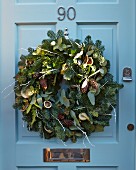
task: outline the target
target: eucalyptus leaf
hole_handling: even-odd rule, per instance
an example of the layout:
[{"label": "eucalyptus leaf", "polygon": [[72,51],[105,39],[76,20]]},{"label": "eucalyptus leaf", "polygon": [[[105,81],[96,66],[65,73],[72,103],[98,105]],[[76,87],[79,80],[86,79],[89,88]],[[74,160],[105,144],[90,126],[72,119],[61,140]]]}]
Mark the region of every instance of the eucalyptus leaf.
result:
[{"label": "eucalyptus leaf", "polygon": [[32,112],[32,117],[31,126],[31,128],[36,120],[36,111],[34,109]]},{"label": "eucalyptus leaf", "polygon": [[93,111],[91,113],[94,117],[98,117],[99,114],[97,113],[99,112]]},{"label": "eucalyptus leaf", "polygon": [[80,130],[75,126],[70,126],[69,129],[73,131],[76,130]]},{"label": "eucalyptus leaf", "polygon": [[78,120],[74,111],[72,110],[71,109],[70,114],[71,116],[74,120],[77,126],[81,126]]},{"label": "eucalyptus leaf", "polygon": [[103,76],[104,72],[104,69],[101,68],[100,71],[100,72]]},{"label": "eucalyptus leaf", "polygon": [[42,108],[43,104],[42,97],[38,98],[37,100],[38,106],[39,104]]},{"label": "eucalyptus leaf", "polygon": [[78,132],[77,133],[76,131],[75,136],[80,137],[84,136],[83,135],[82,133]]},{"label": "eucalyptus leaf", "polygon": [[32,103],[31,105],[30,103],[26,111],[27,115],[29,113],[32,107]]},{"label": "eucalyptus leaf", "polygon": [[70,105],[70,103],[69,98],[68,100],[65,94],[65,90],[63,88],[61,91],[60,100],[61,104],[63,104],[68,108]]},{"label": "eucalyptus leaf", "polygon": [[57,46],[58,45],[59,47],[62,43],[62,37],[58,38]]},{"label": "eucalyptus leaf", "polygon": [[39,105],[35,103],[34,105],[40,109],[41,109],[43,108]]},{"label": "eucalyptus leaf", "polygon": [[93,54],[94,50],[90,50],[92,51],[89,51],[85,54],[89,56]]},{"label": "eucalyptus leaf", "polygon": [[70,105],[69,99],[68,99],[65,97],[63,97],[63,103],[66,107],[67,109]]},{"label": "eucalyptus leaf", "polygon": [[59,46],[57,45],[56,44],[53,48],[53,50],[59,49]]},{"label": "eucalyptus leaf", "polygon": [[62,48],[65,49],[68,47],[64,44],[62,44]]},{"label": "eucalyptus leaf", "polygon": [[36,103],[36,96],[34,94],[30,103],[31,105]]},{"label": "eucalyptus leaf", "polygon": [[95,95],[89,91],[88,94],[87,94],[90,101],[92,105],[95,105]]},{"label": "eucalyptus leaf", "polygon": [[95,130],[97,132],[103,132],[104,131],[104,127],[101,125],[96,125]]}]

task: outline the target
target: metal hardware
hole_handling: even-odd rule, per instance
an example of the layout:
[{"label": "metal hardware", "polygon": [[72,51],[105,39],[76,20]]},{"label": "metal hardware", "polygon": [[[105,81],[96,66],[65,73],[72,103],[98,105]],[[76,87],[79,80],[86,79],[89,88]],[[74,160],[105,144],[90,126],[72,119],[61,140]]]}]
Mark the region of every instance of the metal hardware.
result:
[{"label": "metal hardware", "polygon": [[53,149],[47,148],[43,150],[44,162],[90,162],[90,149]]},{"label": "metal hardware", "polygon": [[132,81],[132,69],[129,67],[125,67],[123,70],[123,81]]},{"label": "metal hardware", "polygon": [[[76,11],[74,7],[69,7],[67,11],[67,18],[72,21],[73,20],[75,19],[76,15]],[[73,17],[70,17],[70,11],[73,11]]]},{"label": "metal hardware", "polygon": [[76,18],[76,11],[74,7],[69,7],[67,10],[62,6],[58,8],[57,12],[59,16],[58,19],[59,21],[63,21],[66,17],[67,15],[68,20],[72,21],[73,20]]},{"label": "metal hardware", "polygon": [[133,131],[134,129],[134,125],[133,124],[129,124],[128,123],[127,128],[129,131]]}]

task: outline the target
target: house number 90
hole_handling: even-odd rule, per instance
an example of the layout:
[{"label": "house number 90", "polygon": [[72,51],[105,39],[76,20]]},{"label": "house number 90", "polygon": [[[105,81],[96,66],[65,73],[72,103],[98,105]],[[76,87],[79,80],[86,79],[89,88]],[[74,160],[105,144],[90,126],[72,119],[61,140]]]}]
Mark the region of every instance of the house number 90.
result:
[{"label": "house number 90", "polygon": [[58,15],[59,15],[58,19],[59,21],[63,21],[65,19],[66,15],[69,20],[74,20],[76,16],[76,11],[74,7],[69,7],[67,11],[66,11],[64,7],[59,7],[58,10]]}]

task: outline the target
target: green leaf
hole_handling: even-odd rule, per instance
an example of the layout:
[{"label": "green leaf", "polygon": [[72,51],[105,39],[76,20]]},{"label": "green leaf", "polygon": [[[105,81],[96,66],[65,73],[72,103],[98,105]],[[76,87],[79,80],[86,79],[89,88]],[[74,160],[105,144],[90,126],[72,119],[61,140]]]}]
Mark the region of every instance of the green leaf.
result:
[{"label": "green leaf", "polygon": [[45,95],[42,91],[40,94],[41,97],[45,97],[45,98],[52,94],[52,92],[45,92]]},{"label": "green leaf", "polygon": [[104,131],[104,127],[101,125],[96,125],[95,130],[97,132],[103,132]]},{"label": "green leaf", "polygon": [[27,114],[30,112],[32,105],[30,103],[26,111]]},{"label": "green leaf", "polygon": [[72,110],[71,109],[70,114],[71,116],[74,120],[77,126],[80,126],[80,124],[78,120],[74,111]]},{"label": "green leaf", "polygon": [[39,105],[35,103],[34,105],[40,109],[41,109],[43,108]]},{"label": "green leaf", "polygon": [[70,105],[69,99],[68,99],[65,97],[63,97],[63,104],[68,108]]},{"label": "green leaf", "polygon": [[92,51],[89,51],[85,54],[89,56],[93,54],[94,50],[90,50]]},{"label": "green leaf", "polygon": [[59,49],[59,46],[57,45],[56,44],[53,48],[53,50]]},{"label": "green leaf", "polygon": [[63,37],[64,36],[64,32],[62,30],[58,30],[57,35],[58,39],[59,37]]},{"label": "green leaf", "polygon": [[56,34],[51,30],[50,29],[47,33],[48,37],[50,37],[52,39],[56,39]]},{"label": "green leaf", "polygon": [[76,49],[71,49],[71,53],[73,56],[76,52]]},{"label": "green leaf", "polygon": [[67,99],[65,94],[65,90],[64,89],[61,91],[61,95],[59,101],[60,99],[61,104],[63,104],[67,107],[71,106],[70,105],[69,99]]},{"label": "green leaf", "polygon": [[90,35],[86,36],[86,37],[84,41],[85,44],[92,44],[93,46],[93,42]]},{"label": "green leaf", "polygon": [[42,97],[38,97],[40,98],[37,98],[37,102],[41,107],[43,104]]},{"label": "green leaf", "polygon": [[74,75],[75,74],[73,70],[69,69],[68,69],[64,72],[64,76],[63,76],[65,80],[71,80],[71,79]]},{"label": "green leaf", "polygon": [[62,43],[62,37],[58,38],[57,46],[58,45],[59,47]]},{"label": "green leaf", "polygon": [[33,110],[32,115],[32,119],[31,126],[33,126],[33,125],[36,120],[36,112],[37,111]]},{"label": "green leaf", "polygon": [[50,120],[51,115],[50,114],[48,109],[46,109],[46,111],[45,109],[43,113],[45,113],[43,115],[46,120]]},{"label": "green leaf", "polygon": [[74,126],[70,126],[69,129],[73,131],[75,130],[79,130],[76,126],[72,125]]},{"label": "green leaf", "polygon": [[95,105],[95,95],[89,91],[88,94],[87,94],[90,101],[92,105]]},{"label": "green leaf", "polygon": [[30,103],[31,105],[36,103],[36,96],[34,94]]},{"label": "green leaf", "polygon": [[100,72],[103,76],[104,72],[104,69],[101,68],[100,71]]},{"label": "green leaf", "polygon": [[94,111],[91,112],[91,113],[94,117],[98,117],[98,112]]},{"label": "green leaf", "polygon": [[78,132],[77,133],[76,131],[75,136],[80,137],[84,136],[83,135],[82,133]]},{"label": "green leaf", "polygon": [[63,44],[60,46],[64,49],[66,49],[68,47],[64,44]]}]

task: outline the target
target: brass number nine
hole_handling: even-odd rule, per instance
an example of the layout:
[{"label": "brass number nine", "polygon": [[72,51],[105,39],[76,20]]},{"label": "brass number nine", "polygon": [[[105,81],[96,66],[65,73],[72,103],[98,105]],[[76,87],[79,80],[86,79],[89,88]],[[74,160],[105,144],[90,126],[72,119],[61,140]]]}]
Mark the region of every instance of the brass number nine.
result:
[{"label": "brass number nine", "polygon": [[[73,20],[75,19],[76,15],[76,11],[74,7],[69,7],[67,11],[66,11],[64,7],[59,7],[58,10],[58,15],[59,15],[58,19],[59,21],[63,21],[65,18],[67,14],[67,18],[72,21]],[[73,13],[73,15],[70,15],[70,13]]]}]

